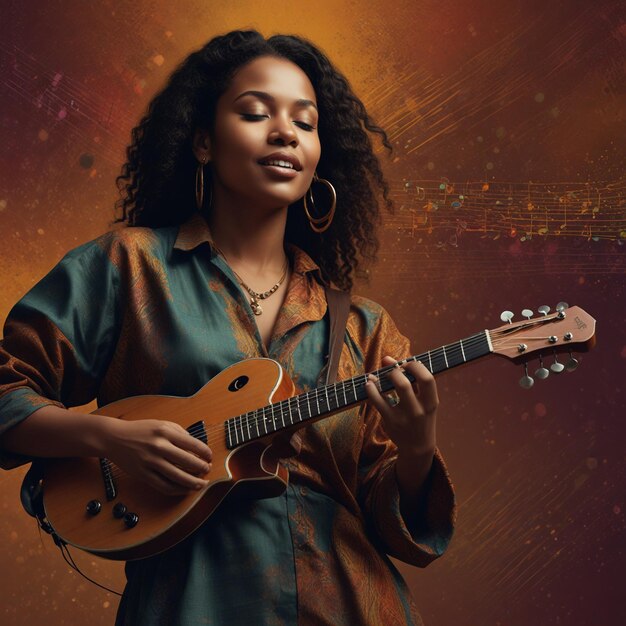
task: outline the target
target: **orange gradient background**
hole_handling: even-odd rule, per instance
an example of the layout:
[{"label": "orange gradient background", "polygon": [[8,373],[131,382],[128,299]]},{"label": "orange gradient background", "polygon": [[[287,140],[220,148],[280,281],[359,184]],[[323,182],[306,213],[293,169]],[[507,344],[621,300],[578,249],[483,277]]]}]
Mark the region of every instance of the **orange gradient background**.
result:
[{"label": "orange gradient background", "polygon": [[[423,571],[400,565],[428,626],[618,625],[626,620],[623,600],[624,560],[624,396],[624,198],[625,24],[620,2],[607,0],[515,0],[319,1],[314,3],[129,0],[23,2],[0,0],[0,321],[14,303],[71,248],[104,232],[112,223],[115,185],[132,128],[173,69],[189,53],[215,35],[236,28],[255,27],[267,35],[278,32],[300,34],[318,44],[347,76],[375,119],[388,131],[395,153],[381,155],[396,205],[395,214],[385,217],[379,261],[357,291],[384,304],[418,352],[500,325],[499,312],[555,304],[562,300],[581,306],[598,320],[598,347],[581,357],[577,372],[550,377],[524,392],[518,384],[522,369],[496,357],[442,375],[438,380],[441,403],[438,440],[456,486],[459,507],[458,528],[447,555]],[[52,542],[20,508],[18,493],[24,469],[0,473],[0,623],[5,624],[112,624],[118,599],[71,572]],[[570,195],[570,228],[554,227],[558,202],[543,206],[545,230],[540,234],[525,222],[501,236],[501,190],[507,182],[513,196],[524,189],[552,191],[584,186],[604,190],[592,210],[578,194]],[[416,189],[442,182],[458,195],[461,189],[484,189],[482,213],[470,214],[470,201],[453,217],[446,198],[426,206]],[[73,551],[86,574],[115,590],[123,589],[122,566]]]}]

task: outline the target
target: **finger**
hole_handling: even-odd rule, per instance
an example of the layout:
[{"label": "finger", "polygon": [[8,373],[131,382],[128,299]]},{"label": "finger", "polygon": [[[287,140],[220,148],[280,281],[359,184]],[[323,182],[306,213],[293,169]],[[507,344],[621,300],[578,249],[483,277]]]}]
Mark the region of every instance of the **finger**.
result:
[{"label": "finger", "polygon": [[207,462],[212,462],[212,452],[208,445],[203,442],[192,435],[180,425],[173,422],[164,422],[166,430],[161,435],[165,437],[179,448],[192,453]]},{"label": "finger", "polygon": [[[386,375],[396,391],[398,398],[398,404],[403,404],[408,408],[415,409],[417,405],[416,394],[410,380],[406,377],[403,367],[399,366],[397,360],[391,357],[387,356],[383,358],[383,363],[389,371]],[[390,366],[393,368],[389,370]]]},{"label": "finger", "polygon": [[376,378],[370,375],[370,377],[365,385],[365,391],[370,401],[382,416],[388,416],[391,408],[381,393],[377,385]]},{"label": "finger", "polygon": [[192,453],[178,447],[174,443],[167,441],[160,447],[158,452],[161,457],[170,463],[177,466],[183,470],[191,474],[206,474],[210,468],[210,463]]},{"label": "finger", "polygon": [[426,413],[431,413],[435,411],[439,404],[439,400],[435,378],[425,365],[420,362],[408,362],[405,366],[406,370],[415,378],[415,382],[413,383],[413,387],[419,396],[420,401],[423,406]]},{"label": "finger", "polygon": [[208,481],[190,474],[163,459],[159,459],[152,467],[152,471],[160,476],[166,481],[172,484],[176,487],[188,490],[197,490],[206,486]]}]

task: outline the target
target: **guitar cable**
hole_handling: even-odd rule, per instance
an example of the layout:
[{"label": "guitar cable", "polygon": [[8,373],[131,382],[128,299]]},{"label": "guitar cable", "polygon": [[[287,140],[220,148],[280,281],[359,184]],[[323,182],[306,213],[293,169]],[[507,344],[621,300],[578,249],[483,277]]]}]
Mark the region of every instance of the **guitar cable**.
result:
[{"label": "guitar cable", "polygon": [[121,597],[122,593],[116,591],[96,581],[85,574],[76,563],[67,545],[54,531],[51,525],[45,518],[41,520],[38,516],[36,519],[38,526],[40,537],[42,530],[48,534],[50,534],[55,544],[60,550],[62,557],[69,566],[89,582],[111,593]]}]

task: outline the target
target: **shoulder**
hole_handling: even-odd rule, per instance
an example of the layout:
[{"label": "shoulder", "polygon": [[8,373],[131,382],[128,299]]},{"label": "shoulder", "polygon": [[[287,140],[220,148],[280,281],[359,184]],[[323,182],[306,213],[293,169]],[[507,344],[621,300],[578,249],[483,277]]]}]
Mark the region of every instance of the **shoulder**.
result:
[{"label": "shoulder", "polygon": [[376,359],[382,358],[386,352],[399,357],[408,355],[409,343],[405,336],[401,334],[388,311],[382,306],[371,299],[355,295],[351,296],[351,308],[347,326],[347,331],[350,338],[363,355],[371,355]]},{"label": "shoulder", "polygon": [[69,255],[82,255],[99,251],[113,259],[118,255],[147,254],[167,254],[172,249],[179,227],[173,227],[154,229],[146,227],[139,227],[129,226],[109,231],[93,240],[82,245],[70,252]]},{"label": "shoulder", "polygon": [[391,317],[384,307],[370,299],[359,295],[352,295],[349,319],[348,324],[357,332],[371,334],[380,330],[381,326],[391,321]]},{"label": "shoulder", "polygon": [[121,271],[138,263],[149,261],[153,263],[161,258],[164,262],[171,253],[178,229],[174,227],[155,229],[143,227],[125,227],[112,230],[68,252],[61,261],[62,265],[77,263],[89,266],[109,265],[114,270]]}]

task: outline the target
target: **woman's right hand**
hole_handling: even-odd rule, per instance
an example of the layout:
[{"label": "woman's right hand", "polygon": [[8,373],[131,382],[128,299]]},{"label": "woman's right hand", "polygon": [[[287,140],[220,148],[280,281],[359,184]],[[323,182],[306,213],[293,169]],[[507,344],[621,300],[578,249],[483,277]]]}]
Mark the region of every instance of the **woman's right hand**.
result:
[{"label": "woman's right hand", "polygon": [[147,483],[152,487],[167,495],[186,495],[191,490],[197,490],[209,484],[203,477],[211,470],[212,451],[206,444],[192,436],[181,426],[173,422],[151,419],[128,421],[110,417],[104,430],[103,455],[125,472]]}]

